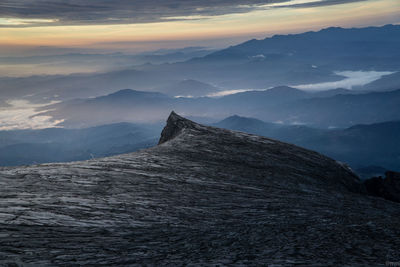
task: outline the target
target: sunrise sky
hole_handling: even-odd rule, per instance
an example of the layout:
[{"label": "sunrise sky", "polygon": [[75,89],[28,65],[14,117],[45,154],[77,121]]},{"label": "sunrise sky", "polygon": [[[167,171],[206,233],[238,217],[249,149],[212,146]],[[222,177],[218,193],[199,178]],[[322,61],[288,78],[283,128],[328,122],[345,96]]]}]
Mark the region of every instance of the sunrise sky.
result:
[{"label": "sunrise sky", "polygon": [[59,0],[6,0],[0,2],[0,46],[2,55],[15,53],[39,46],[79,48],[107,51],[125,51],[132,52],[162,48],[193,46],[221,47],[251,38],[263,38],[278,33],[293,33],[319,29],[330,26],[357,27],[373,25],[396,24],[400,23],[400,0],[274,0],[266,1],[234,0],[213,0],[209,1],[191,0],[182,1],[174,0],[150,0],[146,1],[110,0],[63,1]]}]

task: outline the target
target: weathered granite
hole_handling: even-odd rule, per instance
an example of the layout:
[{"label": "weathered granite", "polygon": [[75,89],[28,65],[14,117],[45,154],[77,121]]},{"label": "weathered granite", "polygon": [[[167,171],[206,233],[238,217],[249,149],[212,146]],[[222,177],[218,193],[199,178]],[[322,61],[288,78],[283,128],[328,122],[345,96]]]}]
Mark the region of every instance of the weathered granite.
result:
[{"label": "weathered granite", "polygon": [[391,171],[387,171],[385,174],[386,178],[379,177],[375,177],[368,179],[364,181],[365,186],[368,193],[373,196],[382,197],[382,198],[400,203],[400,173]]},{"label": "weathered granite", "polygon": [[0,265],[19,266],[180,266],[184,265],[245,266],[384,266],[386,261],[400,261],[400,205],[380,198],[366,196],[364,187],[353,173],[343,165],[317,153],[263,137],[204,126],[189,121],[172,113],[162,136],[159,146],[134,153],[87,161],[0,169]]}]

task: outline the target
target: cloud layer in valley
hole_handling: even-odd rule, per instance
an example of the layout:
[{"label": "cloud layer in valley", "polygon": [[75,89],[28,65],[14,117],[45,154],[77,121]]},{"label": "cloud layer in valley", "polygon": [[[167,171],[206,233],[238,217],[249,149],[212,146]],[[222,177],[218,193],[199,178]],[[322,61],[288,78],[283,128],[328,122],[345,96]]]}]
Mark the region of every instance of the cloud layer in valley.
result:
[{"label": "cloud layer in valley", "polygon": [[63,120],[54,120],[49,116],[33,116],[39,113],[36,109],[44,105],[32,104],[23,100],[14,100],[8,102],[9,107],[0,108],[0,130],[30,129],[38,129],[56,127]]},{"label": "cloud layer in valley", "polygon": [[386,71],[339,71],[334,74],[346,77],[343,79],[338,81],[318,83],[312,84],[292,85],[292,87],[308,91],[320,91],[333,89],[340,88],[349,89],[353,89],[358,86],[362,86],[379,79],[383,76],[391,74],[394,72]]}]

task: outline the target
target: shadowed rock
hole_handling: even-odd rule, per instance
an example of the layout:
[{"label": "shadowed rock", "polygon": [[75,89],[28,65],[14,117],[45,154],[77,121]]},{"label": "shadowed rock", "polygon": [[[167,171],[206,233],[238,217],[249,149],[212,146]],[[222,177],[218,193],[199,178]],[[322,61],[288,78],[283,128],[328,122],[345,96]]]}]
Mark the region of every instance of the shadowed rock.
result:
[{"label": "shadowed rock", "polygon": [[367,191],[370,195],[384,198],[385,199],[397,202],[400,202],[400,173],[391,171],[388,171],[384,174],[387,176],[383,179],[382,177],[374,177],[370,179],[364,181]]},{"label": "shadowed rock", "polygon": [[0,266],[12,263],[36,266],[72,266],[93,265],[97,266],[184,265],[225,265],[336,266],[340,265],[363,266],[383,266],[386,262],[399,260],[400,206],[396,203],[364,195],[364,187],[351,170],[329,158],[315,152],[267,138],[197,124],[172,113],[163,132],[158,146],[134,153],[87,161],[0,169]]},{"label": "shadowed rock", "polygon": [[196,125],[194,123],[177,115],[173,110],[167,120],[167,123],[162,132],[160,137],[159,144],[161,144],[172,139],[178,135],[183,129],[188,128],[192,128]]}]

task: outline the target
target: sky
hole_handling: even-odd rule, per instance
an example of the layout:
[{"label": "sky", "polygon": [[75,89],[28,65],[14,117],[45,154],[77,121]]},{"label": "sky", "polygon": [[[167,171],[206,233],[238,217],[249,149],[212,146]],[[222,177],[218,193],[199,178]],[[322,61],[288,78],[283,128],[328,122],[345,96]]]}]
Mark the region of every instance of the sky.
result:
[{"label": "sky", "polygon": [[108,51],[135,52],[165,48],[174,48],[190,46],[203,46],[215,48],[223,47],[253,38],[263,38],[276,34],[295,33],[319,29],[331,26],[352,27],[375,26],[400,23],[400,0],[223,0],[145,0],[68,0],[1,0],[0,5],[0,55],[18,55],[22,52],[37,51],[33,48],[43,47],[52,53],[66,49],[85,49],[89,51]]}]

